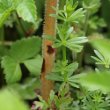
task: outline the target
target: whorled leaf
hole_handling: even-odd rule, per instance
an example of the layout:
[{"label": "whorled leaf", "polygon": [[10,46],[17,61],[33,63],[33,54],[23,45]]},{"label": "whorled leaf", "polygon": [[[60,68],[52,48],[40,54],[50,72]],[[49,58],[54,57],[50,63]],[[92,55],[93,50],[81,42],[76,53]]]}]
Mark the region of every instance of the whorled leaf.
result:
[{"label": "whorled leaf", "polygon": [[77,10],[72,14],[71,13],[71,17],[70,15],[67,20],[68,22],[79,23],[79,21],[81,21],[84,17],[84,10],[81,8]]},{"label": "whorled leaf", "polygon": [[66,48],[67,47],[71,50],[75,52],[80,52],[83,48],[83,44],[89,41],[88,40],[86,37],[76,37],[78,38],[74,38],[67,40]]},{"label": "whorled leaf", "polygon": [[101,0],[83,0],[83,7],[87,10],[88,10],[90,14],[93,14],[97,12],[99,7],[100,7],[101,3]]},{"label": "whorled leaf", "polygon": [[[110,50],[110,41],[107,39],[94,39],[96,40],[91,40],[90,42],[93,47],[100,52],[103,57],[103,60],[101,56],[98,55],[98,57],[100,57],[100,59],[104,62],[106,63],[107,62],[107,65],[110,65],[110,52],[109,54]],[[106,62],[105,62],[105,61],[106,61]]]}]

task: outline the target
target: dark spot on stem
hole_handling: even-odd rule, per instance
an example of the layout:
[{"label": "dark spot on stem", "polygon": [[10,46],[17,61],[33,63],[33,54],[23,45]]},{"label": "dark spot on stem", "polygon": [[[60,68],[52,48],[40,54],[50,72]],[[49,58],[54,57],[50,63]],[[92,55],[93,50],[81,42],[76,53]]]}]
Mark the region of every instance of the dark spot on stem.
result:
[{"label": "dark spot on stem", "polygon": [[52,54],[56,51],[54,50],[56,49],[52,48],[53,47],[49,45],[47,46],[48,50],[47,48],[47,53],[51,55]]},{"label": "dark spot on stem", "polygon": [[45,59],[43,59],[42,69],[42,73],[45,72]]}]

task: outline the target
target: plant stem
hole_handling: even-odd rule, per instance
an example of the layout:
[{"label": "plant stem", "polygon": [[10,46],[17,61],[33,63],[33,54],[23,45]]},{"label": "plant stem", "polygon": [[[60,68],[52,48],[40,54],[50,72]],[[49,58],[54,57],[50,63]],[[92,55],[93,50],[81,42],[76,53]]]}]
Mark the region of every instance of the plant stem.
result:
[{"label": "plant stem", "polygon": [[87,35],[88,23],[89,18],[90,14],[89,16],[89,10],[86,10],[85,22],[84,25],[85,25],[84,30],[84,35],[86,36]]},{"label": "plant stem", "polygon": [[[44,100],[48,101],[49,95],[50,95],[50,91],[54,88],[53,82],[49,80],[46,79],[46,77],[50,72],[51,74],[51,72],[53,68],[55,57],[55,49],[52,48],[52,46],[53,42],[50,40],[48,40],[44,38],[44,39],[43,40],[42,48],[42,52],[44,60],[42,68],[41,80],[42,84],[41,90],[41,94]],[[58,4],[58,0],[46,0],[45,5],[45,17],[44,21],[43,34],[44,36],[42,37],[44,37],[46,36],[44,35],[49,36],[47,35],[55,37],[56,35],[56,27],[57,21],[56,23],[56,18],[50,16],[50,14],[56,14],[56,11],[51,7],[53,7],[57,8]]]},{"label": "plant stem", "polygon": [[21,22],[16,12],[14,15],[14,16],[16,19],[17,26],[16,24],[17,29],[20,33],[23,37],[24,35],[25,37],[26,31]]},{"label": "plant stem", "polygon": [[[62,48],[62,55],[63,59],[61,59],[65,62],[67,60],[66,57],[66,47],[64,45]],[[67,80],[67,74],[64,72],[63,74],[64,80],[65,84]]]},{"label": "plant stem", "polygon": [[63,61],[66,61],[66,47],[63,46],[62,49],[63,57]]},{"label": "plant stem", "polygon": [[[85,21],[84,26],[85,24],[84,30],[84,36],[87,36],[88,23],[89,17],[90,17],[90,13],[88,9],[86,9],[86,11]],[[83,58],[84,54],[84,48],[79,55],[78,53],[78,55],[77,59],[79,63],[79,67],[82,67]]]},{"label": "plant stem", "polygon": [[2,45],[7,46],[11,46],[13,42],[9,41],[0,41],[0,47]]},{"label": "plant stem", "polygon": [[5,35],[4,31],[4,27],[1,27],[0,30],[0,39],[1,45],[4,45],[4,38],[5,40],[4,36],[5,38],[4,33]]}]

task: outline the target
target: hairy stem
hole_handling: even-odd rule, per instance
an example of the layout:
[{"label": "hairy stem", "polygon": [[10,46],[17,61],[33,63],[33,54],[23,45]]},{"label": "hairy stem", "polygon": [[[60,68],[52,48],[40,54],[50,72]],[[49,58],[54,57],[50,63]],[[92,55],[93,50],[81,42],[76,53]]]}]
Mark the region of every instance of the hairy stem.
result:
[{"label": "hairy stem", "polygon": [[[44,38],[43,41],[42,48],[43,51],[42,52],[44,60],[42,69],[41,80],[42,83],[41,94],[43,98],[43,99],[47,101],[49,97],[50,91],[53,89],[54,85],[53,87],[53,82],[49,80],[46,79],[46,75],[50,73],[51,73],[53,66],[55,58],[55,49],[52,48],[52,46],[53,42],[50,40],[48,40]],[[45,37],[46,34],[46,36],[48,35],[54,37],[56,36],[56,20],[55,18],[50,16],[50,14],[56,14],[56,11],[51,7],[55,7],[56,8],[58,4],[58,0],[46,0],[45,3],[45,18],[43,30],[43,37]]]}]

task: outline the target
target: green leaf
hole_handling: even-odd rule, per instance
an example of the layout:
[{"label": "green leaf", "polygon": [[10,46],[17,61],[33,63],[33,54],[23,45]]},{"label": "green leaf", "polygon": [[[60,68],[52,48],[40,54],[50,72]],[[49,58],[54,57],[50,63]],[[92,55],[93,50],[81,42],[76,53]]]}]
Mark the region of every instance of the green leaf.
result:
[{"label": "green leaf", "polygon": [[98,57],[91,56],[96,62],[96,64],[100,64],[105,66],[105,68],[109,68],[110,63],[108,59],[107,61],[106,57],[105,59],[103,55],[96,50],[94,50],[94,52],[97,56]]},{"label": "green leaf", "polygon": [[9,51],[8,55],[4,57],[3,58],[1,63],[4,70],[6,81],[9,84],[17,82],[21,79],[21,70],[20,65],[21,63],[25,63],[26,67],[28,68],[32,75],[38,75],[40,73],[42,65],[42,59],[39,55],[38,57],[37,55],[40,50],[41,44],[41,39],[40,39],[36,37],[30,37],[32,38],[24,39],[20,40],[12,44],[11,49]]},{"label": "green leaf", "polygon": [[24,61],[24,63],[27,68],[31,73],[31,75],[37,76],[35,75],[40,75],[41,71],[42,64],[43,60],[41,56],[38,56],[33,59],[31,59]]},{"label": "green leaf", "polygon": [[76,52],[80,52],[82,50],[83,46],[84,43],[88,42],[88,41],[87,37],[81,36],[83,37],[76,37],[72,34],[73,30],[73,27],[69,27],[66,25],[60,25],[57,27],[58,35],[59,38],[56,38],[54,42],[53,47],[58,48],[58,47],[62,47],[63,46],[68,48],[72,51]]},{"label": "green leaf", "polygon": [[7,56],[5,56],[4,58],[3,56],[2,62],[2,66],[4,69],[5,77],[6,81],[8,84],[13,83],[20,80],[21,78],[21,72],[20,65],[14,61],[11,57]]},{"label": "green leaf", "polygon": [[106,27],[107,25],[107,24],[104,19],[97,16],[93,16],[95,17],[90,18],[88,22],[89,27],[94,30],[98,30],[100,28]]},{"label": "green leaf", "polygon": [[79,83],[83,86],[84,86],[90,90],[94,91],[95,90],[101,90],[103,92],[110,92],[110,87],[109,83],[110,79],[110,73],[106,71],[102,71],[104,72],[95,73],[97,72],[90,72],[87,74],[81,75],[79,78]]},{"label": "green leaf", "polygon": [[53,101],[55,96],[55,92],[52,90],[51,89],[49,100],[51,106],[52,101]]},{"label": "green leaf", "polygon": [[39,50],[40,52],[41,44],[41,39],[37,37],[29,37],[31,38],[19,40],[13,43],[13,46],[12,44],[11,48],[9,52],[9,56],[13,58],[14,60],[18,62],[21,62],[26,61],[24,60],[34,57],[37,53],[38,55]]},{"label": "green leaf", "polygon": [[67,47],[71,50],[76,52],[80,52],[82,50],[83,46],[82,44],[88,42],[88,39],[85,37],[76,37],[78,38],[74,38],[67,40],[66,48]]},{"label": "green leaf", "polygon": [[24,20],[30,22],[35,23],[36,19],[37,19],[37,15],[36,6],[34,0],[0,0],[0,28],[2,26],[5,21],[10,15],[12,12],[12,11],[16,10],[19,16],[20,17]]},{"label": "green leaf", "polygon": [[4,46],[0,46],[0,61],[2,57],[8,53],[8,49]]},{"label": "green leaf", "polygon": [[78,1],[74,3],[73,4],[73,0],[69,0],[67,1],[66,2],[66,10],[69,14],[69,12],[73,12],[78,6]]},{"label": "green leaf", "polygon": [[35,4],[34,0],[23,0],[21,1],[19,0],[18,6],[17,6],[16,10],[20,18],[21,17],[23,20],[34,23],[36,21],[37,17],[36,7]]},{"label": "green leaf", "polygon": [[83,19],[85,15],[84,16],[85,11],[81,8],[80,8],[76,10],[75,11],[76,7],[77,9],[78,3],[79,2],[73,3],[73,0],[67,0],[66,2],[66,6],[65,4],[63,10],[59,10],[54,8],[54,10],[58,11],[57,12],[57,15],[53,14],[50,15],[52,16],[67,23],[71,23],[69,24],[74,23],[78,23]]},{"label": "green leaf", "polygon": [[65,68],[67,68],[68,76],[68,77],[72,75],[74,71],[75,72],[76,71],[78,67],[78,63],[76,62],[70,64]]},{"label": "green leaf", "polygon": [[74,22],[72,23],[76,22],[74,23],[80,23],[78,22],[84,18],[84,12],[82,8],[81,8],[77,10],[72,14],[70,14],[72,15],[67,18],[68,23],[69,22]]},{"label": "green leaf", "polygon": [[95,53],[98,57],[99,58],[103,61],[104,59],[102,55],[96,50],[94,50]]},{"label": "green leaf", "polygon": [[107,57],[109,61],[110,59],[110,54],[109,56],[110,46],[110,40],[108,39],[94,39],[96,40],[91,40],[91,42],[90,42],[95,49],[97,49],[101,54],[102,52],[102,54],[106,59]]},{"label": "green leaf", "polygon": [[87,10],[92,14],[96,13],[97,12],[99,7],[100,7],[101,3],[101,0],[83,0],[83,7]]},{"label": "green leaf", "polygon": [[57,62],[54,69],[53,68],[53,73],[50,74],[46,76],[47,78],[47,79],[55,81],[66,82],[73,86],[73,82],[76,88],[76,84],[74,83],[76,83],[74,79],[76,78],[75,76],[73,80],[72,73],[73,75],[74,71],[78,68],[78,63],[76,62],[72,63],[68,65],[66,60],[66,62],[59,62],[61,61]]},{"label": "green leaf", "polygon": [[68,79],[68,83],[72,86],[78,88],[79,88],[78,80],[80,76],[80,74],[78,75],[74,75],[69,77]]},{"label": "green leaf", "polygon": [[46,77],[47,79],[55,81],[64,81],[63,77],[57,73],[50,73],[52,74],[48,74]]},{"label": "green leaf", "polygon": [[18,95],[17,94],[16,95],[14,91],[10,91],[7,89],[0,91],[0,110],[29,110],[29,109],[26,104],[22,101]]},{"label": "green leaf", "polygon": [[22,98],[27,100],[28,98],[28,100],[31,99],[31,100],[36,98],[37,96],[36,90],[38,87],[39,89],[41,85],[40,80],[40,78],[32,78],[28,77],[30,78],[26,78],[26,80],[24,80],[22,84],[14,84],[9,86],[9,88],[14,89],[12,90],[16,90],[16,91]]},{"label": "green leaf", "polygon": [[[110,41],[107,39],[98,39],[94,40],[90,40],[92,41],[90,42],[94,48],[98,50],[100,54],[101,52],[101,55],[100,55],[97,53],[96,53],[99,58],[104,62],[105,62],[105,67],[107,63],[107,65],[110,65],[110,52],[109,54],[110,50]],[[101,57],[102,55],[103,57],[104,58]]]},{"label": "green leaf", "polygon": [[10,0],[0,0],[0,27],[4,24],[5,20],[9,17],[11,13],[14,9],[11,2],[8,1]]}]

